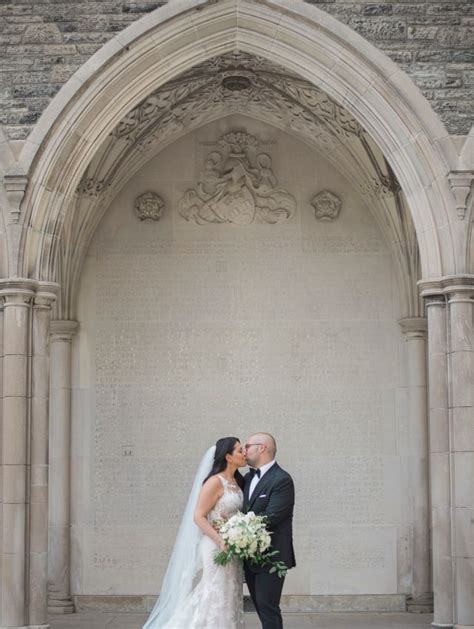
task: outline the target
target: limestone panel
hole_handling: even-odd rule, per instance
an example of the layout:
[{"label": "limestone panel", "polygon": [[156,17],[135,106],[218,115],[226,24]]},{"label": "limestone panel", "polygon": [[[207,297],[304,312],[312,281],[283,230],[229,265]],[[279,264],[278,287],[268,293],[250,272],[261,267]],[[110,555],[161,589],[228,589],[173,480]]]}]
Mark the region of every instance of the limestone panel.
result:
[{"label": "limestone panel", "polygon": [[336,590],[342,594],[391,593],[397,590],[396,577],[392,569],[396,559],[396,529],[389,527],[329,527],[314,527],[311,550],[311,558],[317,569],[313,571],[311,582],[312,591],[319,594],[330,594]]},{"label": "limestone panel", "polygon": [[[397,405],[399,333],[397,292],[391,258],[375,222],[348,182],[316,154],[287,135],[238,116],[209,125],[173,144],[138,173],[111,206],[97,232],[84,267],[74,357],[73,422],[72,584],[74,594],[151,594],[158,591],[195,470],[204,450],[220,436],[232,434],[244,440],[254,430],[274,432],[279,444],[278,461],[294,475],[297,494],[295,528],[298,568],[288,579],[287,594],[384,594],[397,592],[397,544],[409,516],[401,508],[405,477],[400,472],[402,461],[397,435]],[[178,203],[187,189],[196,186],[201,155],[208,153],[223,131],[242,127],[265,142],[279,184],[297,199],[297,213],[283,224],[190,224],[178,215]],[[344,201],[341,215],[331,223],[316,222],[310,201],[320,189],[332,189]],[[149,189],[165,200],[165,210],[159,222],[139,221],[133,212],[133,200]]]}]

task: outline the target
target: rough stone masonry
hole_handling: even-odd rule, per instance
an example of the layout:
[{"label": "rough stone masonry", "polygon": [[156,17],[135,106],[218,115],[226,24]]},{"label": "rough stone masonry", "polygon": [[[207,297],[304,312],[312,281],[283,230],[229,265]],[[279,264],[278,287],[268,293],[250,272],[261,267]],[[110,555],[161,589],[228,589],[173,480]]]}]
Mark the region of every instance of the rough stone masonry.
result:
[{"label": "rough stone masonry", "polygon": [[[58,90],[87,59],[118,32],[147,13],[166,3],[166,0],[135,1],[131,0],[37,0],[33,2],[18,0],[0,0],[0,120],[10,139],[24,139]],[[442,1],[354,2],[346,0],[307,0],[351,27],[389,56],[408,73],[441,117],[452,135],[468,135],[472,124],[474,109],[474,2],[447,0]]]}]

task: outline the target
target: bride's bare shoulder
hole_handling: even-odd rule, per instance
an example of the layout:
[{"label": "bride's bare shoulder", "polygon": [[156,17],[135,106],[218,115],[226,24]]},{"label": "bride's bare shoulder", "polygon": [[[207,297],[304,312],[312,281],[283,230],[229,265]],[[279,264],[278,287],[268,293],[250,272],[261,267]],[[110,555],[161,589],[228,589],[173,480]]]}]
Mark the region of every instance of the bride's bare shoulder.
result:
[{"label": "bride's bare shoulder", "polygon": [[203,488],[206,488],[212,491],[213,490],[217,491],[218,490],[222,489],[222,482],[218,474],[214,474],[216,475],[211,476],[207,479],[203,485]]}]

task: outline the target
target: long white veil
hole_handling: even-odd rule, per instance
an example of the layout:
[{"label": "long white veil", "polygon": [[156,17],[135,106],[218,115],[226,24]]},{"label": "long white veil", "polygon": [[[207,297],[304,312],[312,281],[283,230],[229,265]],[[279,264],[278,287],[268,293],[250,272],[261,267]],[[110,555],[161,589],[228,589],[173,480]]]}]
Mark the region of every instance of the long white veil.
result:
[{"label": "long white veil", "polygon": [[198,554],[199,544],[203,534],[199,528],[194,522],[193,517],[199,494],[204,480],[211,470],[215,452],[215,446],[211,446],[205,454],[199,466],[177,535],[175,543],[161,589],[160,595],[143,629],[159,629],[166,624],[192,590],[194,578],[200,567],[200,563]]}]

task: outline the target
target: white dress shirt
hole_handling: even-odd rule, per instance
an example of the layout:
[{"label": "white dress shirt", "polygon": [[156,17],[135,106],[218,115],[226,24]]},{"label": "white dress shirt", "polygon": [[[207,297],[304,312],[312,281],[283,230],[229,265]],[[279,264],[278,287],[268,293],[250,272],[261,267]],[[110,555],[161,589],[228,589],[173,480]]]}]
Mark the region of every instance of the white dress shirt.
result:
[{"label": "white dress shirt", "polygon": [[260,477],[257,476],[257,474],[254,474],[253,478],[252,478],[249,490],[249,499],[251,498],[254,490],[256,486],[261,479],[268,470],[275,464],[275,460],[272,460],[272,461],[260,467]]}]

